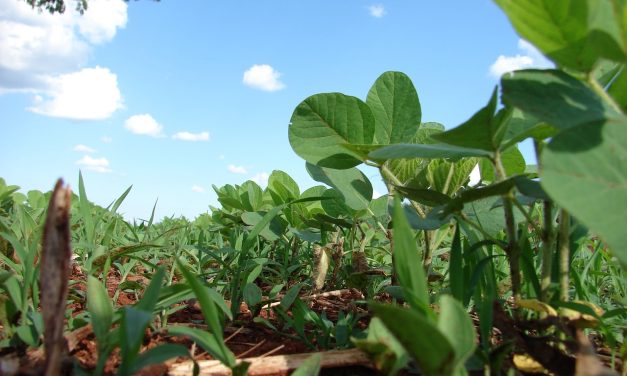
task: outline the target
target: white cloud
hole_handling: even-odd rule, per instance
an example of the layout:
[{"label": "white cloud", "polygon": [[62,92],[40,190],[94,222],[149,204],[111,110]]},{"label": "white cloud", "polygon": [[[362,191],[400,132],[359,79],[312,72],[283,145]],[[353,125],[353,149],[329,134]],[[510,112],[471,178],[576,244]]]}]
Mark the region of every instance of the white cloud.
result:
[{"label": "white cloud", "polygon": [[73,149],[74,151],[86,153],[94,153],[96,150],[88,146],[81,144],[77,144]]},{"label": "white cloud", "polygon": [[209,133],[210,132],[192,133],[184,131],[183,132],[179,132],[173,135],[172,138],[175,139],[186,141],[209,141],[210,138]]},{"label": "white cloud", "polygon": [[262,65],[254,65],[246,71],[244,72],[243,81],[244,84],[253,88],[268,91],[276,91],[286,88],[285,84],[279,81],[280,73],[274,70],[274,68],[269,65],[264,64]]},{"label": "white cloud", "polygon": [[195,192],[200,193],[204,193],[205,191],[206,190],[202,187],[197,185],[193,185],[191,188],[192,191]]},{"label": "white cloud", "polygon": [[258,173],[249,179],[259,184],[262,188],[263,188],[267,186],[269,177],[269,174],[265,172],[260,172],[262,173]]},{"label": "white cloud", "polygon": [[247,172],[246,168],[242,166],[236,166],[232,164],[229,164],[227,168],[231,173],[242,174],[246,174]]},{"label": "white cloud", "polygon": [[10,92],[26,92],[37,93],[48,88],[48,83],[51,78],[76,71],[88,61],[94,44],[106,42],[113,39],[118,29],[124,27],[127,21],[127,4],[122,0],[89,0],[89,10],[82,16],[70,8],[63,14],[52,15],[45,11],[41,12],[31,8],[25,1],[0,0],[0,74],[0,94]]},{"label": "white cloud", "polygon": [[490,67],[489,70],[490,77],[499,78],[504,74],[513,71],[528,68],[548,68],[554,65],[547,59],[531,44],[523,39],[519,39],[518,44],[518,48],[524,53],[513,56],[500,55]]},{"label": "white cloud", "polygon": [[77,72],[47,78],[47,89],[40,95],[35,95],[33,106],[28,109],[36,113],[48,116],[81,120],[96,120],[108,118],[113,112],[122,107],[122,98],[117,83],[117,76],[106,68],[96,67],[83,69]]},{"label": "white cloud", "polygon": [[104,136],[100,138],[101,142],[106,143],[110,143],[114,140],[110,137],[108,136]]},{"label": "white cloud", "polygon": [[373,189],[373,193],[372,198],[375,199],[379,198],[380,197],[384,195],[375,189]]},{"label": "white cloud", "polygon": [[109,167],[109,161],[105,158],[93,158],[90,156],[86,155],[75,163],[80,166],[84,166],[88,170],[93,171],[101,173],[108,173],[112,171]]},{"label": "white cloud", "polygon": [[125,121],[124,127],[128,130],[135,134],[141,135],[145,135],[155,137],[163,137],[162,131],[164,127],[158,123],[150,114],[133,115]]},{"label": "white cloud", "polygon": [[368,7],[368,9],[370,13],[370,15],[376,18],[382,18],[386,13],[384,6],[380,4],[375,4],[377,5],[372,5]]}]

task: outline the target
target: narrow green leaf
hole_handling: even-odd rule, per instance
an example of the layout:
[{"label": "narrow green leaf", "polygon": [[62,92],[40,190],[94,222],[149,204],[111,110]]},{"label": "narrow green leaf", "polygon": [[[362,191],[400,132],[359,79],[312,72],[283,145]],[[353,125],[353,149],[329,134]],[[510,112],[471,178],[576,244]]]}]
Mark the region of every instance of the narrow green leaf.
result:
[{"label": "narrow green leaf", "polygon": [[421,264],[421,259],[413,233],[406,218],[399,198],[397,197],[394,202],[393,220],[394,228],[393,239],[394,243],[393,256],[395,260],[394,264],[398,275],[399,282],[402,287],[406,298],[411,307],[418,312],[425,314],[429,304],[429,296],[426,276]]},{"label": "narrow green leaf", "polygon": [[454,349],[455,357],[453,364],[454,373],[459,372],[464,366],[464,362],[473,354],[476,347],[476,335],[473,323],[470,317],[460,302],[449,295],[445,295],[440,298],[440,312],[437,325],[439,330],[447,339]]},{"label": "narrow green leaf", "polygon": [[152,313],[157,303],[161,289],[161,285],[165,277],[165,267],[159,267],[156,271],[148,286],[145,290],[143,295],[141,299],[135,306],[136,309],[143,310]]},{"label": "narrow green leaf", "polygon": [[460,302],[464,302],[464,293],[465,295],[464,286],[463,259],[459,225],[456,225],[453,241],[451,245],[449,267],[449,276],[452,295]]},{"label": "narrow green leaf", "polygon": [[233,367],[236,363],[236,359],[233,353],[227,348],[222,339],[219,339],[213,334],[201,329],[191,327],[175,326],[168,326],[168,333],[179,336],[187,336],[213,357],[229,367]]},{"label": "narrow green leaf", "polygon": [[342,144],[373,144],[375,121],[371,110],[366,104],[357,98],[338,93],[326,93],[311,96],[299,104],[293,112],[289,128],[289,141],[294,151],[309,163],[323,167],[336,168],[349,168],[359,165],[365,157],[343,147]]},{"label": "narrow green leaf", "polygon": [[129,369],[136,358],[139,351],[145,335],[145,330],[152,319],[152,313],[151,313],[128,306],[123,308],[123,314],[120,335],[120,344],[122,359],[121,369]]},{"label": "narrow green leaf", "polygon": [[133,363],[131,367],[131,373],[137,372],[146,366],[153,364],[160,364],[165,362],[170,359],[178,357],[191,357],[188,350],[184,345],[166,343],[150,349],[142,353]]},{"label": "narrow green leaf", "polygon": [[371,302],[369,306],[376,316],[380,318],[386,326],[414,359],[422,372],[427,375],[451,375],[454,370],[455,351],[448,339],[444,336],[436,326],[423,315],[413,310],[404,309],[394,306]]},{"label": "narrow green leaf", "polygon": [[90,314],[93,331],[99,344],[104,342],[113,320],[113,306],[106,289],[102,283],[96,278],[89,275],[87,283],[87,308]]},{"label": "narrow green leaf", "polygon": [[280,304],[283,309],[287,311],[292,305],[297,297],[302,287],[302,284],[298,283],[290,288],[286,293],[284,297],[281,300]]},{"label": "narrow green leaf", "polygon": [[317,353],[304,360],[301,364],[292,374],[292,376],[316,376],[319,374],[321,367],[321,363],[322,357],[320,353]]},{"label": "narrow green leaf", "polygon": [[375,120],[375,142],[379,144],[390,144],[406,142],[410,142],[417,130],[421,120],[421,108],[417,93],[411,80],[408,76],[400,72],[385,72],[375,81],[368,94],[366,102],[374,114]]}]

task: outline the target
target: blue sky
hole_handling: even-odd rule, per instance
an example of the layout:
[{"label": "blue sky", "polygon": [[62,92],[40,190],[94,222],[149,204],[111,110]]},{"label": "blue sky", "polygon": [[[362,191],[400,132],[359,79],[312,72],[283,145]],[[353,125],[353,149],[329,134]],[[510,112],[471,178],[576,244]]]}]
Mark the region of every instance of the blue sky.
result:
[{"label": "blue sky", "polygon": [[[288,125],[293,109],[309,95],[322,92],[340,92],[365,99],[370,86],[383,71],[399,70],[410,76],[420,96],[424,121],[437,121],[449,128],[459,125],[486,103],[501,73],[520,67],[547,67],[547,62],[527,43],[519,39],[498,7],[492,1],[389,1],[331,0],[309,1],[154,1],[91,0],[84,17],[74,13],[71,3],[64,15],[41,14],[17,0],[0,0],[0,126],[3,134],[0,152],[0,177],[26,190],[49,190],[61,176],[77,190],[79,168],[83,173],[89,199],[106,207],[130,185],[134,186],[120,210],[127,218],[147,218],[157,198],[156,218],[184,215],[190,219],[218,204],[211,185],[238,184],[252,178],[264,186],[267,176],[276,168],[289,173],[303,189],[316,184],[307,174],[304,161],[293,152],[288,141]],[[375,170],[365,170],[379,193],[385,192]],[[531,160],[531,152],[525,147],[522,152]]]}]

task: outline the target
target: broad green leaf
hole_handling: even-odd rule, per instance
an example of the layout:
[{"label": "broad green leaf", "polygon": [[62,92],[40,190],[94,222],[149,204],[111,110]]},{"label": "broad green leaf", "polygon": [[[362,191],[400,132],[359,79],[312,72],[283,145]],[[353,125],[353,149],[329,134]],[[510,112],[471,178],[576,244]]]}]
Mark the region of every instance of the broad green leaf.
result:
[{"label": "broad green leaf", "polygon": [[531,70],[518,71],[503,76],[501,81],[504,103],[517,107],[531,115],[560,129],[565,129],[581,124],[595,122],[617,117],[619,115],[585,83],[561,71],[555,70]]},{"label": "broad green leaf", "polygon": [[413,208],[406,206],[404,208],[405,214],[411,227],[416,230],[436,230],[449,223],[453,216],[447,215],[442,215],[442,206],[435,207],[431,211],[426,214],[425,218],[420,217]]},{"label": "broad green leaf", "polygon": [[260,288],[256,284],[252,283],[247,283],[244,287],[243,292],[243,296],[244,300],[249,307],[253,307],[257,305],[262,299],[262,292]]},{"label": "broad green leaf", "polygon": [[258,210],[262,207],[263,203],[263,192],[260,186],[255,182],[250,180],[243,183],[239,190],[240,190],[239,194],[240,200],[244,208],[249,211],[254,211]]},{"label": "broad green leaf", "polygon": [[[287,229],[287,222],[281,217],[276,216],[272,218],[268,225],[262,229],[259,235],[263,236],[266,240],[273,241],[278,240],[281,236]],[[250,226],[254,226],[261,222],[267,213],[262,211],[258,212],[246,212],[241,215],[241,218],[244,223]]]},{"label": "broad green leaf", "polygon": [[133,363],[131,367],[131,373],[137,372],[146,366],[153,364],[161,364],[173,358],[180,357],[190,357],[189,351],[184,345],[165,343],[141,353]]},{"label": "broad green leaf", "polygon": [[334,218],[338,218],[355,217],[356,211],[350,208],[345,202],[344,197],[340,192],[335,189],[331,188],[326,190],[323,195],[324,200],[322,202],[322,207],[324,211],[324,214]]},{"label": "broad green leaf", "polygon": [[375,130],[375,121],[371,110],[366,104],[357,98],[337,93],[326,93],[311,96],[299,104],[293,112],[289,129],[289,140],[293,149],[297,154],[308,162],[315,165],[332,168],[349,168],[359,165],[365,157],[343,147],[342,144],[372,144]]},{"label": "broad green leaf", "polygon": [[[612,1],[600,0],[562,0],[558,1],[548,0],[495,0],[507,15],[514,27],[521,37],[531,42],[548,57],[560,66],[587,72],[591,70],[594,64],[600,56],[599,49],[611,47],[622,42],[613,40],[614,35],[620,39],[625,36],[616,36],[615,31],[620,28],[612,14]],[[616,57],[618,46],[606,52],[602,54],[609,57]]]},{"label": "broad green leaf", "polygon": [[320,167],[307,163],[306,168],[311,177],[315,180],[326,184],[334,188],[342,195],[347,206],[354,210],[362,210],[367,208],[372,198],[373,188],[368,178],[360,170],[353,168],[342,170]]},{"label": "broad green leaf", "polygon": [[246,239],[243,245],[243,249],[247,251],[251,249],[256,242],[257,238],[264,229],[268,226],[275,216],[277,216],[285,206],[281,205],[273,208],[268,212],[264,214],[262,218],[256,223],[247,235]]},{"label": "broad green leaf", "polygon": [[410,78],[402,72],[384,72],[375,82],[368,94],[366,102],[372,111],[375,118],[375,142],[379,144],[391,144],[411,141],[417,130],[421,120],[421,108],[417,93]]},{"label": "broad green leaf", "polygon": [[455,354],[454,367],[454,373],[459,372],[464,366],[464,362],[474,353],[475,347],[476,334],[472,320],[460,302],[449,295],[445,295],[440,298],[440,312],[437,325],[439,330],[448,340],[454,349]]},{"label": "broad green leaf", "polygon": [[612,252],[620,261],[623,268],[627,268],[627,231],[625,231],[625,214],[624,209],[627,205],[627,118],[623,117],[619,120],[605,122],[604,124],[584,125],[572,128],[557,135],[545,150],[542,156],[541,184],[551,198],[608,243]]},{"label": "broad green leaf", "polygon": [[413,310],[400,308],[395,306],[371,302],[369,306],[376,316],[380,318],[386,326],[414,359],[422,372],[426,375],[451,375],[454,370],[455,350],[449,341],[434,324],[423,315]]},{"label": "broad green leaf", "polygon": [[444,194],[432,189],[422,189],[400,186],[395,186],[395,189],[399,192],[405,197],[424,205],[428,206],[433,207],[441,205],[448,203],[451,199],[448,195]]},{"label": "broad green leaf", "polygon": [[[501,153],[501,161],[507,177],[524,173],[526,169],[526,163],[522,154],[516,146],[515,146]],[[494,168],[491,162],[483,158],[479,163],[482,181],[489,182],[493,182],[495,179],[495,173]]]},{"label": "broad green leaf", "polygon": [[558,132],[555,128],[539,120],[533,116],[517,108],[514,108],[508,122],[506,131],[502,141],[500,149],[505,150],[530,137],[541,140],[554,136]]},{"label": "broad green leaf", "polygon": [[587,0],[588,10],[588,25],[589,33],[588,35],[589,43],[595,50],[597,54],[613,61],[624,63],[627,59],[627,31],[624,18],[627,13],[627,9],[623,0]]},{"label": "broad green leaf", "polygon": [[319,374],[321,367],[321,363],[322,357],[320,353],[317,353],[304,360],[301,364],[292,374],[292,376],[316,376]]},{"label": "broad green leaf", "polygon": [[[488,234],[494,237],[505,228],[504,214],[502,205],[502,201],[500,197],[489,197],[486,198],[470,202],[464,205],[463,212],[468,218],[476,223]],[[518,210],[514,210],[514,215],[516,222],[525,219]]]},{"label": "broad green leaf", "polygon": [[447,158],[458,159],[464,157],[478,157],[482,156],[487,157],[492,156],[491,152],[484,150],[467,148],[444,144],[395,144],[380,148],[370,153],[367,158],[377,161],[402,158]]},{"label": "broad green leaf", "polygon": [[394,201],[393,221],[394,225],[393,241],[394,247],[393,251],[394,263],[399,282],[403,289],[406,299],[412,308],[416,311],[425,314],[428,309],[429,301],[429,296],[426,276],[422,266],[420,254],[411,228],[405,215],[399,198],[397,197]]},{"label": "broad green leaf", "polygon": [[441,159],[435,159],[430,161],[423,173],[429,187],[434,190],[450,196],[454,194],[469,178],[470,174],[478,162],[476,158],[467,158],[455,162],[451,162]]},{"label": "broad green leaf", "polygon": [[495,88],[487,105],[472,116],[469,120],[455,128],[432,136],[435,140],[447,144],[465,148],[478,149],[488,151],[493,151],[497,150],[503,137],[509,116],[511,116],[511,111],[507,109],[502,110],[495,116],[497,101],[497,90]]},{"label": "broad green leaf", "polygon": [[90,314],[93,331],[99,344],[103,344],[113,321],[113,306],[106,289],[102,283],[96,278],[89,275],[87,283],[87,307]]},{"label": "broad green leaf", "polygon": [[297,183],[285,172],[278,170],[274,170],[269,177],[268,180],[267,188],[271,193],[276,204],[283,204],[299,198],[300,196],[300,190]]}]

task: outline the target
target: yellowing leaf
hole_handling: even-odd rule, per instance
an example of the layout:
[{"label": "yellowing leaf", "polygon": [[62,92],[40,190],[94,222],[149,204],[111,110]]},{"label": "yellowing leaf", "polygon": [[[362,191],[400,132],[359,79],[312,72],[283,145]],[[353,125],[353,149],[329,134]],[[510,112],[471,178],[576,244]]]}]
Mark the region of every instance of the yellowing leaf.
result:
[{"label": "yellowing leaf", "polygon": [[529,309],[541,313],[545,313],[549,316],[557,316],[558,314],[554,308],[547,304],[536,299],[522,299],[515,302],[519,307]]}]

